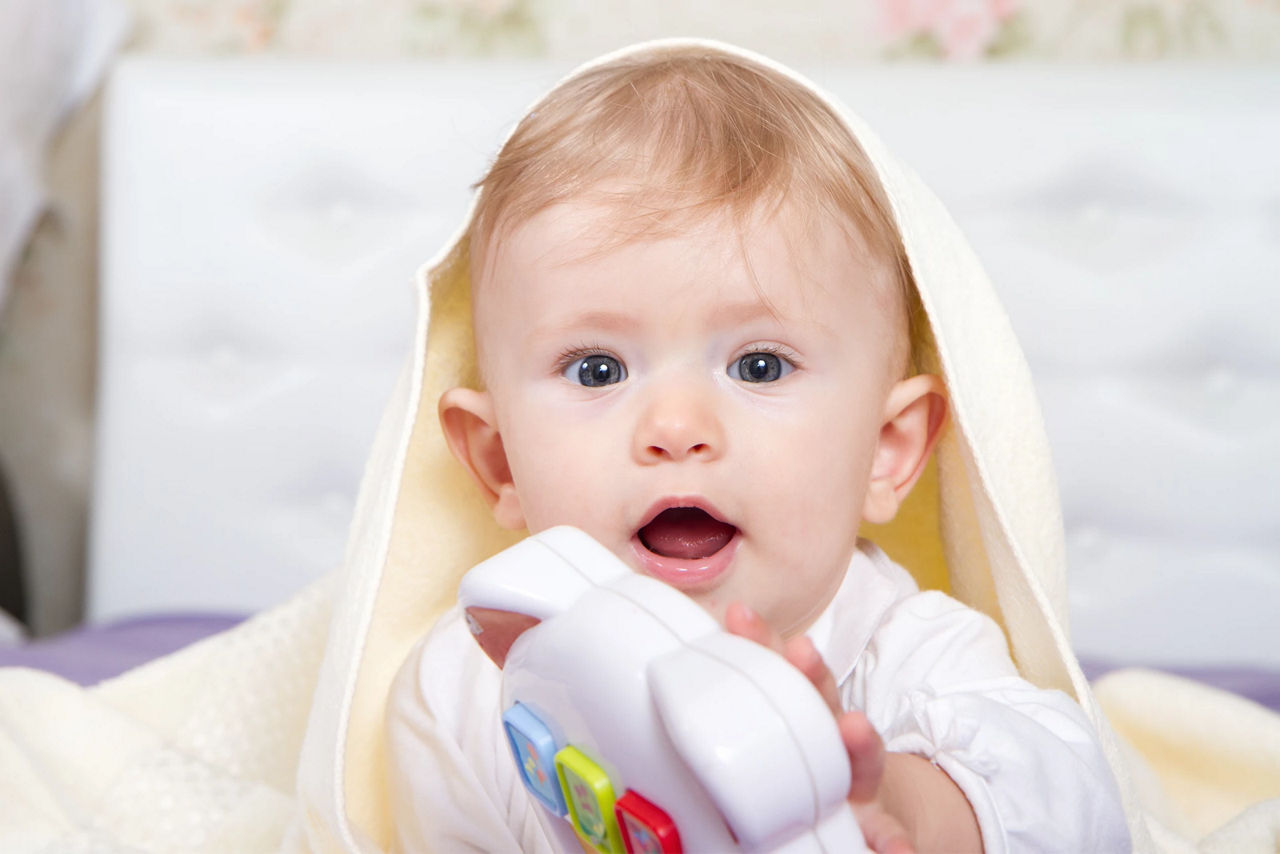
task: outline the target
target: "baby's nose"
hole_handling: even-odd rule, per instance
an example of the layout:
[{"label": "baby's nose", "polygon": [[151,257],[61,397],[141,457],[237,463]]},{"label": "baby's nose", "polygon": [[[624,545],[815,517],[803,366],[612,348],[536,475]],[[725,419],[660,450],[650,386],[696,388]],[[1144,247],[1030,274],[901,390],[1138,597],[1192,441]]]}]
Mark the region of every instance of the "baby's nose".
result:
[{"label": "baby's nose", "polygon": [[642,464],[652,464],[664,461],[679,461],[691,458],[706,461],[717,459],[723,453],[725,442],[724,429],[712,403],[706,395],[690,389],[655,396],[642,415],[634,437],[633,450],[636,460]]}]

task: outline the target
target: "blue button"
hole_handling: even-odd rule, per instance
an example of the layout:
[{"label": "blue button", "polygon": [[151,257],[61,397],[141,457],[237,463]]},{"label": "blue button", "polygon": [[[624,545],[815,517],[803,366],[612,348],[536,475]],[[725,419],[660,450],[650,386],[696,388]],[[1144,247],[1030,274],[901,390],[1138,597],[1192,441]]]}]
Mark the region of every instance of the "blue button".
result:
[{"label": "blue button", "polygon": [[560,816],[564,816],[567,812],[555,766],[556,743],[551,730],[532,712],[523,704],[517,703],[504,713],[503,722],[517,767],[528,790],[548,809]]}]

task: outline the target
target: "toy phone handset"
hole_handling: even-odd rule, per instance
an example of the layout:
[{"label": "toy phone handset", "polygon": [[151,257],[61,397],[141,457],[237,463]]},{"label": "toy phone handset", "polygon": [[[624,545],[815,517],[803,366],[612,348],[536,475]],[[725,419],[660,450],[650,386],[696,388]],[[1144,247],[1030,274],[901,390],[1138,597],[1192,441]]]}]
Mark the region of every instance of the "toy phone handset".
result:
[{"label": "toy phone handset", "polygon": [[862,834],[847,803],[851,772],[836,724],[823,699],[805,677],[772,651],[726,632],[692,600],[657,580],[633,572],[613,554],[577,528],[561,527],[542,532],[476,566],[462,579],[459,594],[475,639],[503,669],[503,720],[514,760],[526,788],[544,809],[563,820],[549,822],[565,851],[579,851],[578,838],[602,854],[736,850],[800,854],[866,851]]}]

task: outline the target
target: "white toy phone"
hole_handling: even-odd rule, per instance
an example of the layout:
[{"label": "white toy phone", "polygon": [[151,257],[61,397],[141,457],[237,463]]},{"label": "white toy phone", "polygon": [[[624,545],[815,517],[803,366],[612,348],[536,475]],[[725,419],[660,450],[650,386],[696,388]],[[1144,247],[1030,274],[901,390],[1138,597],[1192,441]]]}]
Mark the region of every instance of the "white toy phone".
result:
[{"label": "white toy phone", "polygon": [[562,821],[553,822],[565,852],[580,850],[575,836],[601,853],[752,851],[803,854],[865,852],[864,838],[846,801],[851,772],[834,719],[819,693],[798,670],[767,648],[727,633],[690,598],[658,581],[637,573],[581,530],[562,526],[535,535],[471,569],[460,584],[459,597],[476,640],[503,669],[503,720],[516,767],[533,798]]}]

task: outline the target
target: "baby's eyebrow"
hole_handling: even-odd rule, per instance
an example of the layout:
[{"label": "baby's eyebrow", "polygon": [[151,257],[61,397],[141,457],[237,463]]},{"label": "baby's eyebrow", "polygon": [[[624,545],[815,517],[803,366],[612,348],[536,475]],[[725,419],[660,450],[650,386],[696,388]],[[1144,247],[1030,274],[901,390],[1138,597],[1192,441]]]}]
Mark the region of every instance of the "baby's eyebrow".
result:
[{"label": "baby's eyebrow", "polygon": [[775,309],[762,300],[758,301],[746,301],[733,303],[718,308],[716,313],[717,323],[726,326],[738,325],[766,317],[780,324],[785,322],[785,318]]},{"label": "baby's eyebrow", "polygon": [[551,320],[537,331],[552,334],[582,330],[599,330],[609,332],[621,332],[635,327],[635,320],[626,313],[606,310],[593,310],[572,313]]},{"label": "baby's eyebrow", "polygon": [[794,331],[801,326],[817,327],[820,332],[826,335],[833,334],[832,327],[820,318],[815,316],[803,317],[790,316],[780,311],[765,299],[734,302],[717,308],[715,318],[716,325],[722,328],[732,328],[763,320],[782,331],[790,330]]}]

